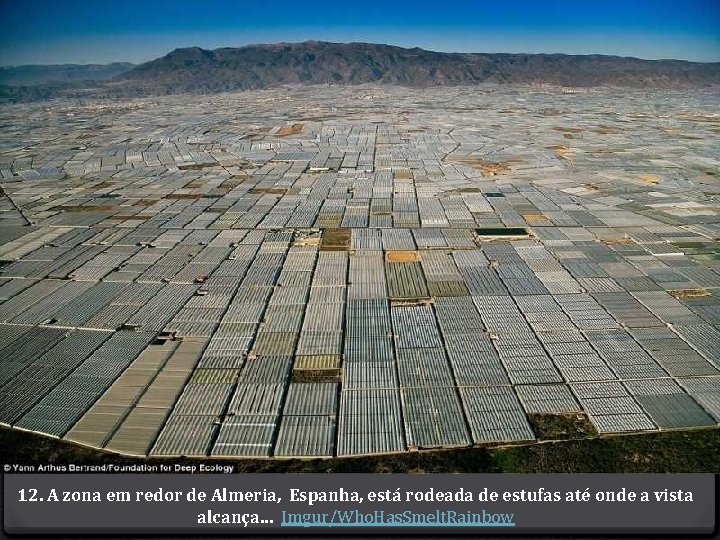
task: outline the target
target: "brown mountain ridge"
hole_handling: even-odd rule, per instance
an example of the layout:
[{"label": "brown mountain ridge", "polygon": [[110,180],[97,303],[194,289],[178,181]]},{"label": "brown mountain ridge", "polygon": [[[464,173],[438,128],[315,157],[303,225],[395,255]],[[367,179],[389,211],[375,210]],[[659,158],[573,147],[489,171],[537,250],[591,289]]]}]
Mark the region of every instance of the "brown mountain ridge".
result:
[{"label": "brown mountain ridge", "polygon": [[[488,83],[509,84],[546,84],[575,87],[612,86],[642,88],[688,88],[720,85],[720,63],[702,63],[677,60],[646,60],[628,57],[596,55],[480,53],[448,53],[371,43],[336,43],[309,41],[300,43],[282,43],[207,50],[197,47],[177,49],[162,57],[133,67],[127,64],[109,65],[122,67],[116,74],[90,81],[75,80],[68,76],[59,77],[56,73],[58,66],[33,66],[32,82],[38,82],[42,76],[49,80],[46,84],[28,84],[27,66],[22,67],[23,80],[12,70],[6,74],[15,78],[13,82],[0,82],[0,102],[36,101],[60,97],[131,97],[188,93],[209,93],[239,90],[250,90],[297,84],[326,84],[349,85],[372,83],[423,87]],[[92,66],[95,72],[103,66]]]},{"label": "brown mountain ridge", "polygon": [[471,53],[446,53],[369,43],[334,43],[310,41],[301,43],[286,43],[205,50],[197,47],[177,49],[165,56],[138,66],[115,77],[114,85],[155,93],[213,92],[264,88],[287,84],[356,84],[367,83],[398,84],[417,87],[487,83],[544,83],[573,86],[687,87],[720,84],[720,63],[699,63],[676,60],[645,60],[634,58],[597,55]]}]

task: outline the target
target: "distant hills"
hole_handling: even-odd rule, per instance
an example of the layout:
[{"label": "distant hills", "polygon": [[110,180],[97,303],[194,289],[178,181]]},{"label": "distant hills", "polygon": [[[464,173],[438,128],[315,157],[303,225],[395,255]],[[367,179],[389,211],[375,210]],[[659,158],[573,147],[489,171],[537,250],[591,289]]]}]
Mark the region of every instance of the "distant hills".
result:
[{"label": "distant hills", "polygon": [[17,86],[32,86],[63,83],[72,83],[82,81],[100,81],[105,80],[124,72],[134,67],[134,64],[117,62],[118,63],[79,65],[75,64],[55,65],[28,65],[12,67],[0,67],[0,85]]},{"label": "distant hills", "polygon": [[238,48],[223,48],[210,51],[199,48],[178,49],[161,58],[140,65],[114,78],[157,93],[210,92],[243,89],[257,89],[286,84],[355,84],[371,82],[414,86],[461,85],[487,82],[502,83],[551,83],[568,86],[593,86],[610,85],[644,87],[672,87],[720,84],[720,63],[707,64],[673,60],[654,61],[620,57],[595,55],[586,56],[533,54],[439,53],[418,48],[408,49],[394,46],[366,43],[310,42],[291,44],[255,45]]},{"label": "distant hills", "polygon": [[[23,101],[24,92],[32,99],[68,95],[86,86],[82,95],[100,97],[125,97],[187,93],[209,93],[225,91],[259,89],[291,84],[326,84],[349,85],[365,83],[394,84],[417,87],[489,83],[514,84],[540,83],[579,87],[601,86],[656,87],[676,88],[720,85],[720,63],[699,63],[675,60],[643,60],[635,58],[595,55],[471,53],[444,53],[372,43],[334,43],[311,41],[300,43],[286,43],[205,50],[197,47],[177,49],[163,57],[134,67],[129,64],[111,64],[107,66],[35,66],[39,72],[34,75],[26,68],[4,68],[27,71],[0,76],[0,84],[22,81],[23,87],[0,88],[0,97],[12,101]],[[57,87],[29,88],[29,81],[40,80],[43,68],[47,68],[44,78],[52,78]],[[79,82],[86,76],[94,80],[92,85]]]}]

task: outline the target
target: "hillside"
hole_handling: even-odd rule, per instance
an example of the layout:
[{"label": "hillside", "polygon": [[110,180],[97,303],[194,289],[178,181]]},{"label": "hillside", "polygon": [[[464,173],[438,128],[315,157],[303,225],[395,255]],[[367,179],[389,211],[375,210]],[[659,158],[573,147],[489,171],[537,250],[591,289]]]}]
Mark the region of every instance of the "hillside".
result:
[{"label": "hillside", "polygon": [[654,61],[610,56],[590,55],[586,56],[533,54],[440,53],[417,48],[409,49],[381,44],[305,42],[293,44],[253,45],[240,48],[223,48],[210,51],[197,48],[178,49],[161,58],[140,65],[115,77],[112,84],[119,90],[158,94],[209,92],[245,89],[257,89],[287,84],[354,84],[367,83],[398,84],[421,87],[426,86],[475,84],[484,82],[505,83],[546,83],[573,86],[681,87],[720,84],[720,63],[697,63],[674,60]]},{"label": "hillside", "polygon": [[478,53],[444,53],[372,43],[334,43],[310,41],[301,43],[285,43],[205,50],[197,47],[177,49],[162,57],[136,66],[125,63],[102,65],[23,66],[12,68],[0,68],[0,102],[21,102],[45,100],[59,97],[116,98],[261,89],[296,84],[326,84],[351,85],[367,83],[394,84],[415,87],[486,84],[547,84],[576,87],[611,86],[642,88],[684,88],[720,85],[720,63],[700,63],[676,60],[646,60],[624,57],[592,55]]}]

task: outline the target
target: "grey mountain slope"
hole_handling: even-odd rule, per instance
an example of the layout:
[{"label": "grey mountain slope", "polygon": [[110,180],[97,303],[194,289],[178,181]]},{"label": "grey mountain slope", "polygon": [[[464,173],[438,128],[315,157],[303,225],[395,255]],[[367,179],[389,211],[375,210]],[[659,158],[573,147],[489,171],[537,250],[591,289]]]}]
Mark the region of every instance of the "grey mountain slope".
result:
[{"label": "grey mountain slope", "polygon": [[263,45],[206,50],[195,47],[175,50],[165,56],[138,66],[115,77],[111,84],[119,91],[122,87],[148,93],[211,92],[242,89],[256,89],[288,84],[357,84],[370,82],[419,86],[475,84],[484,82],[505,83],[545,83],[575,86],[685,87],[720,84],[720,63],[697,63],[674,60],[643,60],[635,58],[596,55],[455,53],[445,53],[368,43],[332,43],[311,41],[302,43]]},{"label": "grey mountain slope", "polygon": [[688,88],[720,85],[720,63],[702,63],[674,60],[645,60],[627,57],[593,55],[478,53],[446,53],[369,43],[334,43],[310,41],[301,43],[285,43],[205,50],[197,47],[177,49],[162,57],[133,67],[129,64],[112,64],[105,66],[24,66],[16,68],[0,68],[0,103],[44,100],[59,97],[132,97],[186,93],[210,93],[226,91],[259,89],[296,84],[327,84],[350,85],[368,83],[391,84],[420,87],[489,83],[510,84],[548,84],[579,87],[618,86],[641,88]]}]

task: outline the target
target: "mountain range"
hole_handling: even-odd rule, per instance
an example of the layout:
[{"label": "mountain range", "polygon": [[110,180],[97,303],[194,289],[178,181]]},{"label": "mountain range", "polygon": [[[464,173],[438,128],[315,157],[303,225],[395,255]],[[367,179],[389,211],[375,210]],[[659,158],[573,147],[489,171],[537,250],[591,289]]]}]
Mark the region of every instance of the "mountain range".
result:
[{"label": "mountain range", "polygon": [[[326,84],[349,85],[366,83],[393,84],[418,87],[488,83],[511,84],[551,84],[576,87],[611,86],[677,88],[720,85],[720,63],[702,63],[674,60],[646,60],[635,58],[598,55],[476,53],[448,53],[370,43],[334,43],[309,41],[301,43],[285,43],[207,50],[196,47],[177,49],[162,57],[139,65],[113,64],[106,66],[85,66],[85,75],[95,74],[84,95],[123,97],[185,93],[209,93],[226,91],[259,89],[291,84]],[[69,95],[84,85],[72,70],[66,70],[62,77],[56,76],[48,95]],[[14,87],[15,98],[7,94],[8,85],[0,90],[0,96],[13,101],[22,100],[21,94],[29,85]],[[0,83],[8,84],[8,76],[0,72]],[[13,81],[28,80],[28,73],[23,78],[16,74]],[[47,88],[36,88],[36,94],[45,92]]]}]

